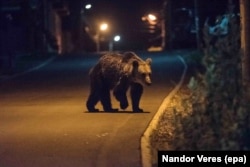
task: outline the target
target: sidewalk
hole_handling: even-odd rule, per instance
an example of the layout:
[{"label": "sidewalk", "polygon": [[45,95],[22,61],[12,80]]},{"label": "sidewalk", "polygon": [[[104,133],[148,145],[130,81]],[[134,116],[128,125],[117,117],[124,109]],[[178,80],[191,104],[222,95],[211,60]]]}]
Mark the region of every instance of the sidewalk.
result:
[{"label": "sidewalk", "polygon": [[56,56],[56,54],[47,54],[45,55],[23,55],[15,56],[11,62],[5,57],[2,62],[2,66],[0,69],[0,81],[6,80],[18,76],[22,75],[26,73],[37,69],[40,68],[48,63],[53,60]]}]

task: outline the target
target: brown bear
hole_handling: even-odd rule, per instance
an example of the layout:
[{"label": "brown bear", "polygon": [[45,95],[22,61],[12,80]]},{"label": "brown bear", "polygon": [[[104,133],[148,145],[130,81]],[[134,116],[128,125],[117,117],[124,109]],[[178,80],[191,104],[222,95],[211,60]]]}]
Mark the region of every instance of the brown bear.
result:
[{"label": "brown bear", "polygon": [[114,53],[110,53],[105,55],[100,58],[98,63],[91,69],[89,74],[90,78],[90,94],[88,98],[86,106],[89,112],[95,112],[100,111],[94,107],[100,100],[104,111],[109,112],[118,111],[118,109],[113,109],[111,103],[110,90],[113,90],[113,94],[120,103],[120,108],[125,110],[128,106],[128,101],[126,95],[127,90],[130,86],[131,99],[133,112],[143,112],[143,110],[139,108],[139,104],[143,90],[143,85],[151,85],[151,64],[152,60],[149,58],[144,61],[133,52],[126,52],[122,54]]}]

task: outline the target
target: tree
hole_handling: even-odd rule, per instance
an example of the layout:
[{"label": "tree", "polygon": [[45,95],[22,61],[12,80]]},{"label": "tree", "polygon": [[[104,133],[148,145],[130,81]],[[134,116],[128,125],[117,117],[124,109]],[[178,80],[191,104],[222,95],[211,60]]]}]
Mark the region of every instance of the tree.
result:
[{"label": "tree", "polygon": [[[242,87],[242,64],[244,64],[246,79],[250,79],[249,75],[250,73],[248,66],[250,68],[249,47],[249,24],[249,0],[241,0],[242,33],[242,46],[244,54],[244,57],[247,61],[242,62],[241,56],[240,33],[241,27],[239,26],[237,17],[232,12],[233,7],[232,0],[228,0],[228,12],[227,17],[230,17],[228,24],[228,32],[224,35],[216,36],[216,34],[211,34],[210,27],[211,26],[205,25],[204,30],[203,29],[205,46],[203,59],[202,61],[206,69],[205,74],[199,74],[195,77],[192,77],[188,86],[192,93],[184,99],[180,104],[185,104],[182,111],[174,110],[175,114],[176,125],[174,143],[175,150],[250,150],[250,124],[249,99],[245,97],[245,87]],[[250,83],[250,80],[246,80],[249,87]],[[221,31],[217,31],[219,35]]]},{"label": "tree", "polygon": [[242,27],[241,32],[241,45],[243,53],[242,63],[242,67],[243,83],[246,87],[249,87],[250,83],[250,43],[249,39],[250,21],[250,1],[248,0],[240,0],[240,6],[241,24]]}]

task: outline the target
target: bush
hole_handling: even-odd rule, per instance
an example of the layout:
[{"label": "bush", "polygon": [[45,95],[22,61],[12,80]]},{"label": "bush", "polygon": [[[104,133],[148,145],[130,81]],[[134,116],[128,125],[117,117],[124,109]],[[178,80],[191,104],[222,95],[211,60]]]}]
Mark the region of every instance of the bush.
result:
[{"label": "bush", "polygon": [[244,94],[244,89],[242,85],[241,68],[240,35],[240,29],[234,17],[231,17],[229,24],[229,31],[227,35],[223,36],[213,36],[208,33],[208,27],[204,27],[204,39],[205,43],[204,54],[202,61],[206,69],[205,74],[199,74],[191,79],[188,85],[190,92],[189,97],[182,99],[183,103],[187,103],[192,104],[185,107],[183,111],[175,111],[176,128],[173,141],[174,149],[179,150],[250,150],[249,143],[250,121],[249,104]]}]

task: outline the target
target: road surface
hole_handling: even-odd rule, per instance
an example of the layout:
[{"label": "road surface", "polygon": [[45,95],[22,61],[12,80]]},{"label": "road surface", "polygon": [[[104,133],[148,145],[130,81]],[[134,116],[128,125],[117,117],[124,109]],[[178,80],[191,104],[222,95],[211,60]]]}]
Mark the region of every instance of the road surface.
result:
[{"label": "road surface", "polygon": [[[113,167],[117,166],[122,167],[141,167],[140,146],[140,139],[146,128],[165,97],[174,87],[179,80],[184,68],[182,63],[175,54],[161,53],[138,53],[142,58],[151,57],[153,61],[152,66],[153,73],[152,78],[153,84],[149,87],[145,87],[140,106],[144,109],[144,113],[132,113],[130,107],[124,111],[116,113],[107,113],[103,112],[95,113],[88,113],[85,104],[89,92],[88,70],[97,62],[99,56],[95,55],[83,55],[60,56],[45,66],[41,68],[21,76],[0,82],[0,167]],[[118,108],[119,105],[112,96],[112,102],[114,107]],[[102,109],[100,104],[96,107]]]}]

